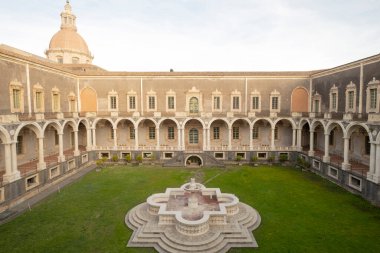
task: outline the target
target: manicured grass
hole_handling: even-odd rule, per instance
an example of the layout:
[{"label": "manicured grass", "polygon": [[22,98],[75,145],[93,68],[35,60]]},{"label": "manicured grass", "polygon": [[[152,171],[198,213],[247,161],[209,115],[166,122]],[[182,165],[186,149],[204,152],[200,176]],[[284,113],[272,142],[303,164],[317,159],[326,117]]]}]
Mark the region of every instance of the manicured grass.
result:
[{"label": "manicured grass", "polygon": [[[120,167],[114,166],[98,172],[91,172],[78,182],[61,190],[10,223],[0,226],[0,252],[155,252],[151,249],[139,249],[125,248],[131,232],[124,223],[124,217],[129,209],[142,202],[151,194],[162,192],[168,187],[178,187],[193,176],[204,181],[209,181],[205,186],[212,187],[220,187],[222,192],[233,193],[243,202],[249,204],[258,210],[262,218],[261,226],[254,233],[260,247],[257,251],[262,252],[380,252],[380,209],[372,206],[364,200],[315,175],[290,168],[280,167],[238,167],[226,169],[210,168],[193,170],[180,168],[172,169],[156,167]],[[253,249],[234,249],[230,252],[251,252]]]}]

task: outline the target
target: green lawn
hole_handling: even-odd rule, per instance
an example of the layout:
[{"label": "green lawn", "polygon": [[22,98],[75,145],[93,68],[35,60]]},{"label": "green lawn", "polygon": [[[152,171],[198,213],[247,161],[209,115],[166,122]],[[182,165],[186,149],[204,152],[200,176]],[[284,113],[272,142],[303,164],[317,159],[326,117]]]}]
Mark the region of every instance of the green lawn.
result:
[{"label": "green lawn", "polygon": [[[262,224],[253,232],[260,247],[257,251],[264,252],[380,252],[380,209],[372,206],[364,200],[315,175],[284,167],[238,167],[226,169],[213,168],[199,169],[139,167],[118,167],[114,166],[98,172],[93,171],[77,182],[55,194],[8,224],[0,226],[0,246],[1,252],[111,252],[155,252],[151,249],[137,249],[125,248],[131,232],[124,223],[124,217],[129,209],[142,202],[151,194],[162,192],[168,187],[179,187],[193,176],[204,181],[208,187],[220,187],[222,192],[233,193],[238,196],[241,201],[249,204],[258,210],[262,218]],[[234,249],[230,252],[251,252],[253,249]]]}]

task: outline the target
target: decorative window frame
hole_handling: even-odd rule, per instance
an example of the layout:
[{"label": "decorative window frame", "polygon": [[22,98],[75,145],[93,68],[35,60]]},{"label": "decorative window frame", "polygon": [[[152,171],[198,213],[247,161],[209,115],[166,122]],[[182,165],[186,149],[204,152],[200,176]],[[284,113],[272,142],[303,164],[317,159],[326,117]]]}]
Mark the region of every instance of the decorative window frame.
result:
[{"label": "decorative window frame", "polygon": [[[231,93],[231,107],[230,107],[232,112],[241,112],[242,105],[241,92],[236,89],[232,92]],[[233,101],[234,97],[238,97],[239,100],[239,104],[238,108],[234,109]]]},{"label": "decorative window frame", "polygon": [[[378,80],[374,77],[373,80],[368,83],[366,93],[367,91],[366,100],[366,112],[369,113],[379,113],[379,109],[380,93],[380,81]],[[370,100],[370,90],[373,89],[377,89],[377,95],[376,108],[371,108],[370,105],[371,101]]]},{"label": "decorative window frame", "polygon": [[[216,90],[212,92],[212,112],[220,112],[224,111],[221,109],[223,108],[222,103],[222,99],[223,97],[221,92],[217,89]],[[220,102],[219,107],[219,109],[215,109],[215,103],[214,105],[215,100],[214,102],[215,97],[219,97]]]},{"label": "decorative window frame", "polygon": [[[52,109],[51,107],[53,113],[54,112],[60,112],[61,110],[61,100],[60,93],[59,89],[55,86],[56,87],[52,88],[51,94],[51,98],[52,104],[51,102]],[[57,104],[57,108],[55,108],[55,100],[54,98],[56,94],[57,96],[57,100],[58,98]]]},{"label": "decorative window frame", "polygon": [[[322,100],[321,95],[317,92],[313,95],[312,102],[312,112],[315,113],[319,113],[321,112],[321,108]],[[318,99],[319,103],[318,108],[315,108],[315,101],[317,101]]]},{"label": "decorative window frame", "polygon": [[[44,113],[45,111],[44,88],[38,83],[33,86],[33,98],[34,112],[39,113]],[[36,95],[39,91],[41,94],[41,108],[37,108],[36,97]]]},{"label": "decorative window frame", "polygon": [[[338,89],[335,84],[334,84],[332,88],[330,89],[329,98],[330,104],[329,102],[330,107],[329,105],[330,112],[338,112],[338,104],[339,94]],[[336,104],[334,109],[333,105],[333,94],[337,95],[336,96]]]},{"label": "decorative window frame", "polygon": [[[261,96],[260,92],[258,92],[255,88],[255,90],[251,92],[250,99],[251,97],[250,104],[250,111],[253,112],[261,112]],[[253,109],[253,99],[254,97],[258,97],[259,100],[258,107],[257,109]]]},{"label": "decorative window frame", "polygon": [[202,93],[198,89],[193,86],[191,89],[186,92],[186,97],[185,112],[190,113],[190,107],[189,109],[190,100],[193,96],[194,97],[198,99],[198,113],[204,112],[203,111],[203,106]]},{"label": "decorative window frame", "polygon": [[[9,87],[10,103],[11,113],[24,113],[24,88],[22,84],[16,80],[10,82]],[[20,104],[19,108],[15,108],[13,97],[13,92],[14,90],[18,90],[20,93],[19,104]]]},{"label": "decorative window frame", "polygon": [[[273,113],[279,113],[281,110],[281,96],[279,92],[275,89],[275,90],[271,92],[270,97],[270,112]],[[274,97],[278,97],[278,107],[277,109],[273,109],[272,104],[272,100]]]},{"label": "decorative window frame", "polygon": [[[171,88],[170,90],[166,92],[166,112],[175,112],[176,110],[176,94]],[[174,97],[174,108],[172,109],[169,108],[169,97]]]},{"label": "decorative window frame", "polygon": [[[147,92],[146,99],[146,104],[147,112],[156,112],[157,110],[157,102],[158,104],[156,92],[152,90],[151,90]],[[154,108],[149,108],[149,97],[154,97],[155,102],[154,104]]]},{"label": "decorative window frame", "polygon": [[[70,92],[68,96],[69,106],[69,112],[77,112],[77,104],[76,97],[75,93],[71,92]],[[70,102],[74,101],[74,108],[72,108],[72,103]]]},{"label": "decorative window frame", "polygon": [[[134,90],[130,90],[132,91],[127,92],[127,111],[129,112],[133,112],[137,111],[138,105],[138,99],[137,94]],[[135,108],[131,108],[130,105],[130,97],[135,97]]]},{"label": "decorative window frame", "polygon": [[[346,100],[345,103],[345,112],[350,113],[354,113],[356,112],[356,108],[357,92],[356,86],[352,81],[347,85],[345,93]],[[354,92],[353,101],[353,108],[349,108],[349,95],[348,97],[349,92]]]},{"label": "decorative window frame", "polygon": [[[114,90],[113,89],[109,92],[108,93],[108,111],[118,111],[119,105],[118,93]],[[111,101],[111,97],[115,97],[116,101],[116,108],[112,108]]]}]

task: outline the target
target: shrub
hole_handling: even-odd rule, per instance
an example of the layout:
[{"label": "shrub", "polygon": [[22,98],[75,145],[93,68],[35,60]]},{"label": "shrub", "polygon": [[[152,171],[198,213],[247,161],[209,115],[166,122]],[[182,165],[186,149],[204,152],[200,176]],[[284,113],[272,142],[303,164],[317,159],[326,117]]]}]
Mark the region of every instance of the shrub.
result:
[{"label": "shrub", "polygon": [[141,163],[143,159],[141,155],[137,155],[136,158],[135,158],[138,163]]},{"label": "shrub", "polygon": [[236,161],[240,162],[242,159],[243,158],[239,155],[237,156],[236,156],[235,160],[236,158]]},{"label": "shrub", "polygon": [[286,154],[280,154],[279,157],[279,161],[283,163],[284,162],[288,160],[288,155]]},{"label": "shrub", "polygon": [[104,164],[108,159],[108,158],[104,156],[100,159],[103,161]]},{"label": "shrub", "polygon": [[116,154],[112,156],[111,160],[114,162],[118,162],[119,158]]},{"label": "shrub", "polygon": [[272,155],[267,158],[268,162],[270,162],[270,163],[274,161],[275,157]]},{"label": "shrub", "polygon": [[255,163],[258,161],[258,157],[256,156],[252,156],[251,159],[252,162]]},{"label": "shrub", "polygon": [[128,163],[132,162],[131,161],[131,155],[129,154],[128,153],[125,157],[125,161]]},{"label": "shrub", "polygon": [[96,159],[96,164],[98,167],[102,167],[104,164],[104,163],[103,159],[98,159],[97,161]]}]

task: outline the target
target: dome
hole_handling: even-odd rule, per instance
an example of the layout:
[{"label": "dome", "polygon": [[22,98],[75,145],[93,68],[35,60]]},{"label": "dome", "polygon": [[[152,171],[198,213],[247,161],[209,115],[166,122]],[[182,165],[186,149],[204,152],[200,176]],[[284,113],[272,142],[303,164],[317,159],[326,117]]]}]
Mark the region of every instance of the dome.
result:
[{"label": "dome", "polygon": [[87,55],[90,55],[90,52],[88,48],[87,44],[83,38],[74,30],[70,29],[62,29],[56,33],[52,38],[49,45],[49,50],[62,50],[60,49],[66,50],[73,51]]}]

